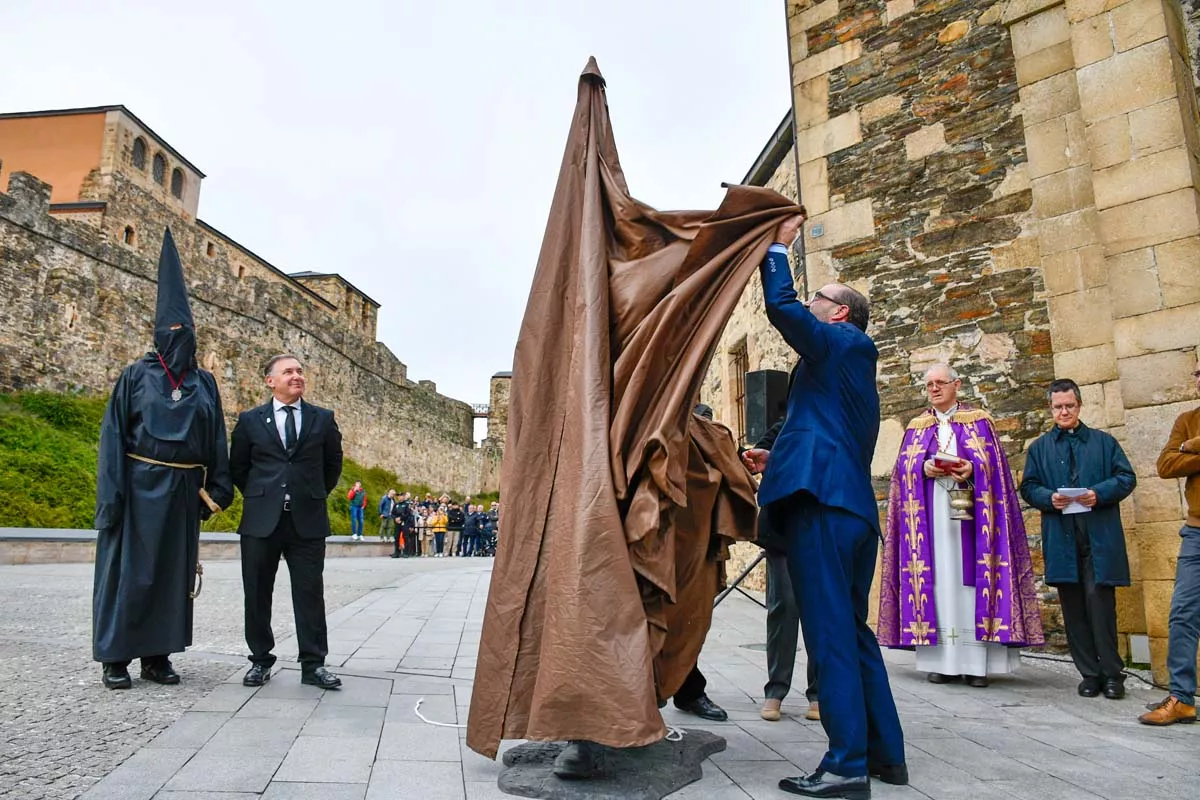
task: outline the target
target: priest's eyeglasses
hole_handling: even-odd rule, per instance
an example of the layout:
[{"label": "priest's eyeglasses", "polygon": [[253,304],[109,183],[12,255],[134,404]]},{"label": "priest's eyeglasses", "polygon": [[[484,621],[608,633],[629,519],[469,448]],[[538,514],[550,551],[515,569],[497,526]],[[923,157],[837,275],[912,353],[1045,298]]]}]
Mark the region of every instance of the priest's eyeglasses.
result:
[{"label": "priest's eyeglasses", "polygon": [[930,381],[925,384],[925,389],[942,388],[948,386],[955,382],[954,380],[940,380],[936,379]]}]

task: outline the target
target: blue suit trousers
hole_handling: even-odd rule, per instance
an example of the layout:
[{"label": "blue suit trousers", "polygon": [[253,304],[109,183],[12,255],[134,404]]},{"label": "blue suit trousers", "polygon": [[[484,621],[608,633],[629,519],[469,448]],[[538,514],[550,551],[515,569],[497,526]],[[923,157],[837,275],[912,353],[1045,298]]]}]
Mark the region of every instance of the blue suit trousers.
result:
[{"label": "blue suit trousers", "polygon": [[875,635],[867,624],[869,596],[879,544],[876,530],[868,521],[843,509],[824,505],[805,493],[798,493],[772,504],[771,517],[788,538],[788,568],[799,608],[802,633],[809,658],[815,661],[822,723],[830,743],[819,768],[844,778],[868,775],[868,764],[898,765],[905,762],[903,735],[882,655]]}]

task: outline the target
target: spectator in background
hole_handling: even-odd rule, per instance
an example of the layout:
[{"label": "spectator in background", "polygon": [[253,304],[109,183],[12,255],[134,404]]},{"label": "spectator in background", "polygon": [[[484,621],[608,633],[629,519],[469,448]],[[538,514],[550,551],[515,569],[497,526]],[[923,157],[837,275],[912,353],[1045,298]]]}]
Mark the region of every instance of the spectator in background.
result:
[{"label": "spectator in background", "polygon": [[480,528],[479,506],[468,504],[462,535],[462,541],[461,556],[470,557],[474,555],[476,549]]},{"label": "spectator in background", "polygon": [[392,558],[406,557],[411,555],[413,535],[412,531],[410,495],[406,492],[397,497],[392,510],[392,516],[394,527],[394,548]]},{"label": "spectator in background", "polygon": [[460,541],[465,522],[465,516],[462,506],[456,503],[450,503],[447,509],[447,545],[445,553],[447,557],[454,557],[461,556]]},{"label": "spectator in background", "polygon": [[367,495],[360,481],[356,481],[347,495],[350,507],[349,512],[350,516],[352,540],[361,541],[362,537],[364,520],[364,509],[367,499]]},{"label": "spectator in background", "polygon": [[436,511],[429,511],[418,516],[420,557],[430,557],[435,555],[434,548],[433,530],[437,517]]},{"label": "spectator in background", "polygon": [[493,502],[487,514],[489,521],[489,534],[495,536],[498,542],[500,530],[500,506],[499,502]]},{"label": "spectator in background", "polygon": [[444,547],[448,521],[447,508],[445,505],[440,505],[436,511],[431,515],[431,526],[433,534],[435,553],[435,557],[443,557],[444,553]]},{"label": "spectator in background", "polygon": [[395,503],[395,489],[389,489],[387,493],[380,502],[378,509],[380,521],[378,536],[384,541],[388,541],[393,537],[395,526],[392,514]]}]

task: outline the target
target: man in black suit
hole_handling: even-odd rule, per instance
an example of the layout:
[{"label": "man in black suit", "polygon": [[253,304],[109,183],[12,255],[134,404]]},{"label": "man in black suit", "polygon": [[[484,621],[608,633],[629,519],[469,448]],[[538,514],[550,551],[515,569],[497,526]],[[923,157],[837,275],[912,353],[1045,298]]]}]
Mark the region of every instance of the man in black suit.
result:
[{"label": "man in black suit", "polygon": [[252,665],[242,683],[258,687],[268,680],[276,658],[271,651],[275,644],[270,622],[274,582],[281,555],[288,562],[303,683],[326,689],[340,688],[341,680],[323,666],[328,651],[323,589],[325,538],[331,534],[326,503],[340,476],[343,459],[341,436],[332,411],[301,401],[305,388],[304,368],[296,357],[285,353],[268,360],[264,378],[274,397],[265,404],[240,414],[231,438],[230,467],[233,481],[244,497],[243,515],[239,528],[245,604],[245,627]]}]

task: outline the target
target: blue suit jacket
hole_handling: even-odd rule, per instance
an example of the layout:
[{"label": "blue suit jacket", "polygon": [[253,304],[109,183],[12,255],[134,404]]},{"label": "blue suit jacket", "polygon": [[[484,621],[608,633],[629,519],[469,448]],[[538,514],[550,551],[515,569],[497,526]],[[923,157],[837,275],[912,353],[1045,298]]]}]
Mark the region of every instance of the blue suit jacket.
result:
[{"label": "blue suit jacket", "polygon": [[850,323],[826,323],[819,320],[798,300],[784,247],[773,245],[760,269],[768,319],[800,357],[789,392],[786,419],[772,448],[757,498],[762,506],[805,490],[821,503],[843,509],[863,518],[878,530],[878,509],[869,473],[879,428],[879,398],[876,383],[877,350],[870,337]]}]

